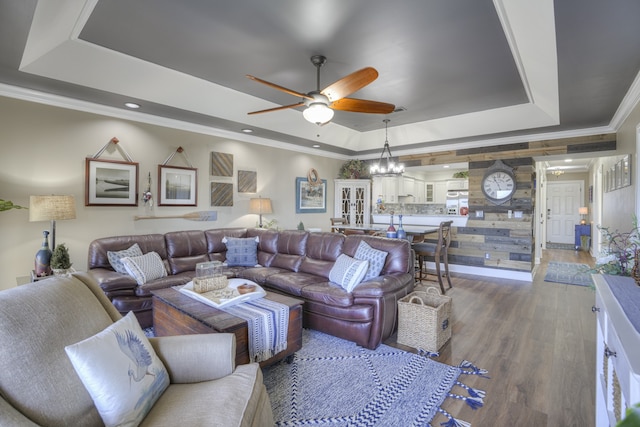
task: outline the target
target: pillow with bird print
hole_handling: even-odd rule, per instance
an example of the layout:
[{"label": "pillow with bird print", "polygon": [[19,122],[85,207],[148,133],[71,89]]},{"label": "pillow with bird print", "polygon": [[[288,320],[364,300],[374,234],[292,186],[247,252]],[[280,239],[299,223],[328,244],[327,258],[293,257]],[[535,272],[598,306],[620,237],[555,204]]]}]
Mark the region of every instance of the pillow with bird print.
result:
[{"label": "pillow with bird print", "polygon": [[130,425],[135,427],[142,421],[169,384],[169,378],[167,370],[156,354],[141,328],[133,312],[129,312],[126,316],[99,333],[78,343],[65,347],[66,352],[83,384],[89,393],[105,425],[110,426]]}]

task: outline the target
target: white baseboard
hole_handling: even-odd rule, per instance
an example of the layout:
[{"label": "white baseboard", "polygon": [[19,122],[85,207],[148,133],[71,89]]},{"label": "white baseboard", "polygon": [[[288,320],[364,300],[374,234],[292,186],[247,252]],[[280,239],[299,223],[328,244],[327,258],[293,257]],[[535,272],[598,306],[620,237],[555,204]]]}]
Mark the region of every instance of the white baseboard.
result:
[{"label": "white baseboard", "polygon": [[[528,272],[509,270],[498,269],[482,267],[460,265],[456,264],[449,264],[449,269],[451,273],[456,273],[476,275],[485,277],[489,277],[505,279],[510,279],[518,281],[532,282],[535,270],[535,267],[532,272]],[[426,262],[425,265],[429,270],[434,271],[436,265],[432,262]]]}]

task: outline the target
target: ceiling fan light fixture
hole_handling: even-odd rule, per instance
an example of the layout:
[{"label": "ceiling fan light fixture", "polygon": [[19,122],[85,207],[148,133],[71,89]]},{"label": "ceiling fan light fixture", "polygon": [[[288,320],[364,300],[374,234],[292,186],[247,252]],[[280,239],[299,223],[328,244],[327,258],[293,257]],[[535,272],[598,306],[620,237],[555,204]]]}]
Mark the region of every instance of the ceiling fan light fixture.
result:
[{"label": "ceiling fan light fixture", "polygon": [[303,111],[303,115],[306,120],[312,123],[319,125],[324,124],[328,122],[332,119],[334,115],[334,111],[325,104],[320,102],[313,102]]},{"label": "ceiling fan light fixture", "polygon": [[384,119],[385,127],[385,141],[383,149],[378,162],[373,164],[370,168],[370,174],[373,176],[398,176],[403,174],[405,170],[403,164],[397,164],[393,161],[388,141],[388,130],[387,128],[389,119]]}]

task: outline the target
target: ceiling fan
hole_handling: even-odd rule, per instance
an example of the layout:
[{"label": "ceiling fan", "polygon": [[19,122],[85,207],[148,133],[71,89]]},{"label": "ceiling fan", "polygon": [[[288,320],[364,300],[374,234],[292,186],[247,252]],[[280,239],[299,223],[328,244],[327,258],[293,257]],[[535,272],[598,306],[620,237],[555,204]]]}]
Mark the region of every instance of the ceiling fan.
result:
[{"label": "ceiling fan", "polygon": [[348,98],[347,96],[359,90],[374,81],[378,76],[377,70],[371,67],[367,67],[350,74],[340,79],[321,90],[320,85],[320,69],[326,62],[326,58],[321,55],[315,55],[310,58],[317,70],[317,89],[307,93],[301,93],[247,74],[248,78],[289,94],[303,99],[298,103],[247,113],[250,115],[276,111],[304,106],[308,107],[302,112],[306,120],[319,125],[323,125],[329,122],[333,117],[335,110],[377,114],[387,114],[394,111],[395,105],[376,101]]}]

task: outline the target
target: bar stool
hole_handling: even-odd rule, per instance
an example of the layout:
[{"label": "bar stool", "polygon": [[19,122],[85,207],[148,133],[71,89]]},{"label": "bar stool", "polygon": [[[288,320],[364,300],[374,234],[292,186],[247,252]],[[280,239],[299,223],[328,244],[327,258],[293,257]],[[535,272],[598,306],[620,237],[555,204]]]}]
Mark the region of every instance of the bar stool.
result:
[{"label": "bar stool", "polygon": [[[419,268],[419,275],[417,280],[421,282],[427,279],[429,274],[424,265],[426,257],[433,257],[436,270],[436,274],[442,293],[446,293],[443,282],[443,276],[445,276],[448,283],[448,289],[452,288],[449,272],[448,261],[448,249],[450,244],[451,228],[452,221],[442,221],[439,226],[437,243],[418,242],[411,244],[415,253]],[[441,270],[441,263],[444,263],[444,275]]]}]

